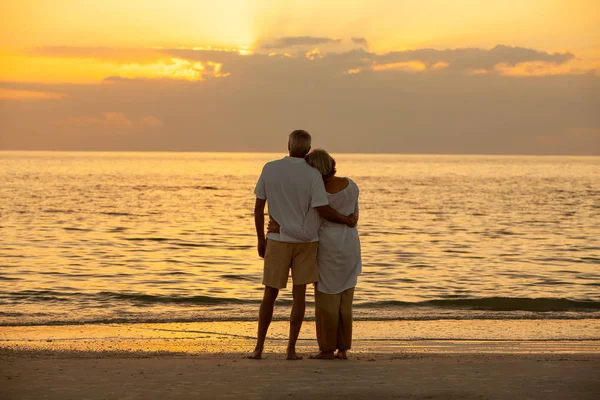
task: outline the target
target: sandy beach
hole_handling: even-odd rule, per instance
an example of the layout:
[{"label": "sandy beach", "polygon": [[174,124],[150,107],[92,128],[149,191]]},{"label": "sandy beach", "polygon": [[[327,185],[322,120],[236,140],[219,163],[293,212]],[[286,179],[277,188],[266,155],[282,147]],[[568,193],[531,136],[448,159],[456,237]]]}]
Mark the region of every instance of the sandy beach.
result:
[{"label": "sandy beach", "polygon": [[105,355],[85,353],[34,353],[10,352],[2,354],[0,398],[9,399],[45,398],[50,399],[97,399],[112,398],[135,399],[240,398],[251,399],[274,398],[296,399],[311,398],[347,398],[370,399],[374,398],[441,399],[595,399],[600,389],[600,359],[598,355],[562,355],[540,354],[531,355],[473,354],[371,355],[360,360],[342,361],[303,360],[296,362],[287,362],[278,356],[259,361],[247,360],[237,353],[199,356],[145,355]]},{"label": "sandy beach", "polygon": [[[305,398],[508,399],[594,399],[600,391],[600,342],[591,338],[572,340],[497,339],[381,340],[357,339],[349,361],[321,361],[306,359],[295,362],[284,361],[286,322],[274,322],[264,359],[260,361],[246,360],[245,356],[252,347],[252,323],[222,323],[211,323],[0,327],[0,397],[4,399],[94,399],[115,398],[138,399],[234,398],[255,399],[270,398],[301,399]],[[316,352],[316,343],[309,333],[313,327],[309,321],[303,329],[304,339],[299,342],[298,352],[305,356]],[[357,323],[357,330],[362,335],[373,328],[372,323]],[[417,330],[428,328],[427,323],[411,327]],[[479,330],[494,321],[480,321]],[[438,330],[445,330],[443,323],[438,321]],[[593,320],[591,332],[596,331],[597,325]]]}]

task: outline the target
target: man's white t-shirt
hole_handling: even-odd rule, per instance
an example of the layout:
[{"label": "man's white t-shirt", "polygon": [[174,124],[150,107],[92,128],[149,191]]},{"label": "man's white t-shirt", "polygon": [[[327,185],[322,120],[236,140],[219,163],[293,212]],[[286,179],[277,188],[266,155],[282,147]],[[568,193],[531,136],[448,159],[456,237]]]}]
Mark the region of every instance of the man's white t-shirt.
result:
[{"label": "man's white t-shirt", "polygon": [[280,234],[268,233],[266,238],[278,241],[291,243],[314,242],[318,241],[318,231],[320,224],[320,217],[318,211],[314,208],[330,204],[328,198],[321,174],[315,169],[308,165],[304,159],[286,156],[282,159],[267,163],[264,167],[255,189],[255,196],[267,201],[269,214],[280,226]]}]

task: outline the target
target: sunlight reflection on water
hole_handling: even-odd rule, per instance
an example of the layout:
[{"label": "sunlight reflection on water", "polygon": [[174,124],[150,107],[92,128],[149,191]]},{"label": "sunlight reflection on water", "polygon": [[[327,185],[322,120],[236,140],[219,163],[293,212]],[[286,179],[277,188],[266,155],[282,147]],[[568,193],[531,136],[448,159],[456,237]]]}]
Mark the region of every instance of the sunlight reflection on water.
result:
[{"label": "sunlight reflection on water", "polygon": [[[253,319],[262,294],[262,263],[256,254],[252,212],[254,185],[264,163],[279,156],[273,154],[189,153],[0,152],[2,236],[0,274],[0,323],[43,321],[129,318],[134,319]],[[600,157],[582,157],[365,155],[338,155],[338,174],[351,177],[360,187],[361,220],[359,225],[364,265],[356,294],[357,316],[376,319],[394,316],[436,317],[475,308],[478,316],[524,308],[529,314],[548,309],[566,312],[579,311],[579,303],[540,303],[522,306],[509,299],[544,298],[589,301],[598,312],[600,299]],[[407,308],[405,303],[438,301],[426,308]],[[456,299],[489,299],[480,303],[464,304]],[[280,294],[281,301],[290,302],[291,294],[288,289]],[[278,311],[281,319],[289,311]]]}]

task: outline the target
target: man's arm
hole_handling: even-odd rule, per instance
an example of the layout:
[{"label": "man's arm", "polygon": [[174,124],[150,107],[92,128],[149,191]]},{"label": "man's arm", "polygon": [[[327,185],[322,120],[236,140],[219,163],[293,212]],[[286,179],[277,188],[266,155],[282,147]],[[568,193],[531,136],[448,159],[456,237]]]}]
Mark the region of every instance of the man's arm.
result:
[{"label": "man's arm", "polygon": [[263,259],[265,254],[266,248],[266,238],[264,230],[264,212],[266,203],[266,199],[261,199],[257,197],[256,200],[254,210],[255,226],[257,235],[258,243],[257,247],[259,256]]},{"label": "man's arm", "polygon": [[350,227],[356,226],[357,222],[357,218],[352,214],[348,216],[344,216],[328,205],[317,207],[316,208],[321,216],[328,221],[335,223],[346,225]]}]

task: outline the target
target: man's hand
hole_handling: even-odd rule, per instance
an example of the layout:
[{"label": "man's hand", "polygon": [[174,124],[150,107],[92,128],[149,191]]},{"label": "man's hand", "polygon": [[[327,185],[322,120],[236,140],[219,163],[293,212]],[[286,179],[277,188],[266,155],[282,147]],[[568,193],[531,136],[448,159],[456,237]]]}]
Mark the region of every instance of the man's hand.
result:
[{"label": "man's hand", "polygon": [[347,227],[348,226],[352,228],[356,226],[358,221],[358,216],[355,214],[351,214],[347,217],[348,219]]},{"label": "man's hand", "polygon": [[267,232],[270,233],[280,233],[280,226],[274,219],[270,218],[269,221],[267,228]]},{"label": "man's hand", "polygon": [[259,256],[262,258],[264,258],[266,250],[266,239],[259,239],[257,247]]}]

